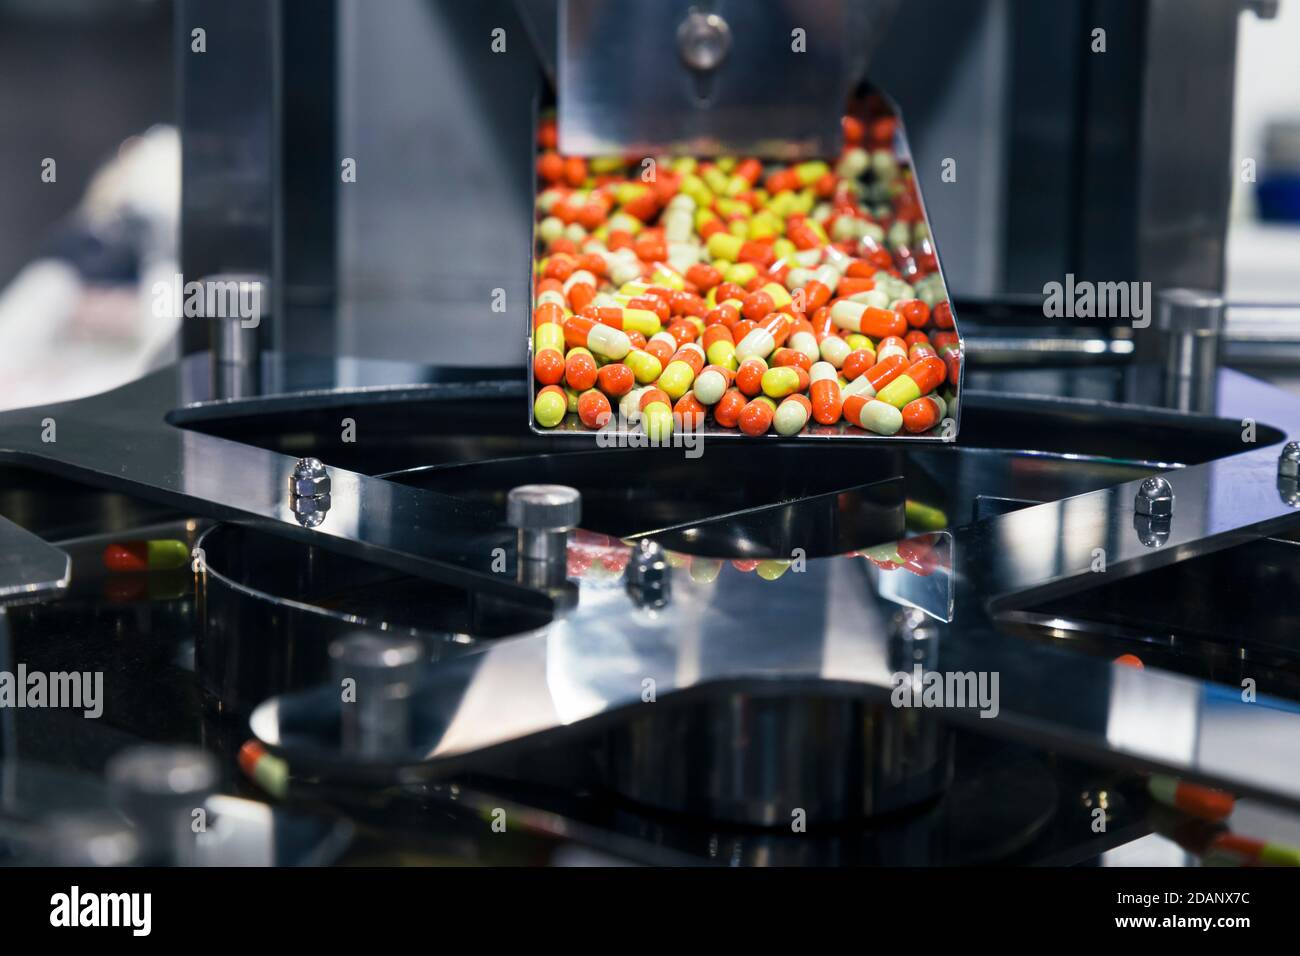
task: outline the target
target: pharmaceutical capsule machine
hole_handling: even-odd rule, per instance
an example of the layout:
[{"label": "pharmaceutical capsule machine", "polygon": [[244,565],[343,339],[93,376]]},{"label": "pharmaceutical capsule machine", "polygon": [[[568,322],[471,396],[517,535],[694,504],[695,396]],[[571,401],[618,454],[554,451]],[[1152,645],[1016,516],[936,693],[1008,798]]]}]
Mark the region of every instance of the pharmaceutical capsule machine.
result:
[{"label": "pharmaceutical capsule machine", "polygon": [[[1222,292],[1236,20],[1271,6],[1219,1],[1063,4],[1049,15],[1027,3],[961,5],[820,0],[385,4],[186,0],[176,8],[183,153],[182,270],[187,277],[266,283],[270,311],[254,329],[229,320],[186,320],[180,360],[104,396],[0,414],[0,669],[102,674],[102,715],[51,708],[1,709],[0,859],[17,863],[892,865],[1206,863],[1230,834],[1281,846],[1300,844],[1300,658],[1289,596],[1298,592],[1300,399],[1271,382],[1282,346],[1235,338]],[[964,340],[959,427],[950,441],[707,438],[698,460],[675,448],[600,447],[592,437],[529,428],[528,339],[537,117],[554,108],[561,152],[579,155],[753,154],[780,161],[838,153],[845,103],[871,89],[899,111]],[[1047,317],[1038,287],[1066,276],[1151,283],[1148,315]],[[104,563],[106,548],[172,539],[190,556],[139,572]],[[926,707],[922,688],[931,675],[968,674],[987,692],[961,706]],[[1208,787],[1232,805],[1212,821],[1185,811]],[[1087,58],[1095,21],[1109,26],[1105,65]],[[207,53],[186,55],[195,28],[206,30]]]}]

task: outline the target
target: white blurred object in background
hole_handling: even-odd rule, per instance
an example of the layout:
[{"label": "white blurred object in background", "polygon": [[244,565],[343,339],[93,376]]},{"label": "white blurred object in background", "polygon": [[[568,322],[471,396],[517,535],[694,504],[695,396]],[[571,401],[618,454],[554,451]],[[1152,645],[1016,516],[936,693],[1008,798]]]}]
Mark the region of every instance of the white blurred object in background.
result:
[{"label": "white blurred object in background", "polygon": [[0,293],[0,408],[14,408],[69,400],[95,394],[132,380],[175,357],[179,316],[155,317],[150,290],[156,278],[170,279],[176,270],[180,189],[180,139],[174,127],[157,126],[124,142],[115,157],[94,176],[71,220],[64,227],[67,237],[99,244],[137,267],[138,281],[104,281],[83,275],[75,254],[43,256],[26,265]]}]

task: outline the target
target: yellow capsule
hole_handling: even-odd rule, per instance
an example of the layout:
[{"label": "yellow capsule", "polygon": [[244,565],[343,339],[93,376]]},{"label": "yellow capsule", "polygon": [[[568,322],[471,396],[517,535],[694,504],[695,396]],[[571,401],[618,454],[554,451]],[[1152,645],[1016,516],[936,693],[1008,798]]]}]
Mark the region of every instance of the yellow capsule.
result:
[{"label": "yellow capsule", "polygon": [[706,356],[709,364],[717,365],[724,368],[734,369],[738,367],[735,357],[735,345],[730,340],[720,339],[713,342],[706,351]]},{"label": "yellow capsule", "polygon": [[788,571],[792,562],[785,560],[766,560],[759,563],[756,569],[756,573],[765,580],[774,581],[778,579]]},{"label": "yellow capsule", "polygon": [[646,435],[653,441],[662,441],[670,437],[673,431],[673,422],[672,411],[667,404],[657,401],[649,403],[642,411],[642,427]]},{"label": "yellow capsule", "polygon": [[752,263],[743,262],[732,265],[723,276],[726,280],[745,287],[758,276],[758,268]]},{"label": "yellow capsule", "polygon": [[688,363],[682,360],[669,361],[656,383],[669,397],[675,401],[683,396],[690,388],[694,379],[694,371]]},{"label": "yellow capsule", "polygon": [[623,361],[633,372],[636,381],[642,385],[646,385],[656,380],[662,372],[662,366],[659,360],[652,354],[639,349],[634,349],[626,355]]},{"label": "yellow capsule", "polygon": [[799,376],[794,368],[786,366],[778,366],[769,369],[763,373],[761,380],[761,387],[764,394],[772,398],[782,398],[799,391]]},{"label": "yellow capsule", "polygon": [[565,340],[562,326],[555,322],[545,322],[537,327],[534,337],[534,349],[539,352],[546,348],[555,349],[564,355],[565,349]]}]

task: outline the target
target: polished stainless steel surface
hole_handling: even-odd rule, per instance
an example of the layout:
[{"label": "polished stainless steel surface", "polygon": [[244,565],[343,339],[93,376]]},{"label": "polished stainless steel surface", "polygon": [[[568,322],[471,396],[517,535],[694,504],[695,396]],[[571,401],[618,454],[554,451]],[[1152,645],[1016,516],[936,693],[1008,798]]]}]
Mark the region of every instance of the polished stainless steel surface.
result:
[{"label": "polished stainless steel surface", "polygon": [[[494,510],[338,468],[331,469],[332,505],[326,514],[315,506],[308,515],[295,506],[311,500],[286,494],[297,458],[171,426],[167,420],[170,411],[190,398],[210,396],[206,355],[189,357],[180,368],[170,368],[107,394],[84,401],[17,411],[0,416],[0,461],[41,462],[52,471],[114,489],[129,490],[155,502],[193,507],[197,513],[217,518],[259,520],[280,533],[292,535],[383,564],[452,583],[475,579],[484,591],[546,606],[548,598],[492,570],[494,549],[504,546],[513,560],[513,540]],[[42,443],[40,421],[49,416],[59,422],[58,442]],[[301,391],[292,400],[304,401]]]},{"label": "polished stainless steel surface", "polygon": [[877,33],[892,4],[835,0],[722,0],[702,6],[687,0],[562,0],[559,11],[558,89],[560,150],[575,155],[627,154],[649,156],[665,152],[686,152],[699,155],[744,154],[790,158],[834,154],[840,143],[840,113],[853,82],[862,43]]},{"label": "polished stainless steel surface", "polygon": [[71,565],[67,554],[0,515],[0,603],[38,597],[67,587]]},{"label": "polished stainless steel surface", "polygon": [[[1295,524],[1298,512],[1276,487],[1277,449],[1260,448],[1166,474],[1179,503],[1164,540],[1155,548],[1133,526],[1141,480],[989,518],[951,531],[953,621],[933,643],[941,669],[1001,674],[1001,700],[996,718],[984,720],[970,708],[943,710],[944,720],[978,720],[980,730],[1023,738],[1103,760],[1163,769],[1300,805],[1300,757],[1300,716],[1280,701],[1244,702],[1194,679],[1157,671],[1130,671],[1048,646],[1030,646],[1000,634],[1000,616],[1046,600],[1259,538]],[[503,641],[431,667],[416,703],[418,745],[405,759],[433,773],[452,772],[496,751],[600,726],[644,707],[643,680],[654,680],[658,704],[715,694],[816,688],[870,702],[884,700],[893,684],[887,621],[860,562],[823,557],[770,583],[751,574],[707,584],[673,570],[670,602],[649,612],[635,611],[622,587],[582,580],[577,608],[534,635]],[[339,764],[326,742],[312,735],[328,697],[309,692],[268,702],[254,714],[254,729],[262,739],[301,760]],[[1290,398],[1260,383],[1224,370],[1218,412],[1228,419],[1250,415],[1295,432],[1297,419]]]}]

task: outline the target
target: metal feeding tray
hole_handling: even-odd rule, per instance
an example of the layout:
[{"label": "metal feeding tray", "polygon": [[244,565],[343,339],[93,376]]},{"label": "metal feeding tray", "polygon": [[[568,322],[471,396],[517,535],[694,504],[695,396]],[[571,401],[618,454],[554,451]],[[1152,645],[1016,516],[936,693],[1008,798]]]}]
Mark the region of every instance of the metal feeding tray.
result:
[{"label": "metal feeding tray", "polygon": [[[570,395],[570,410],[555,427],[543,427],[537,421],[533,402],[541,387],[534,374],[536,346],[533,311],[530,307],[525,334],[527,342],[528,426],[534,433],[561,436],[580,436],[594,440],[599,447],[631,447],[665,446],[684,450],[689,457],[697,455],[700,441],[718,439],[783,440],[773,429],[756,438],[744,435],[739,429],[718,425],[711,410],[701,425],[683,427],[679,416],[670,435],[652,440],[637,420],[620,415],[617,400],[611,400],[612,414],[607,425],[599,429],[587,428],[573,409],[574,398]],[[928,244],[934,267],[931,272],[908,273],[908,282],[931,277],[939,284],[952,315],[952,329],[944,330],[958,336],[959,366],[964,369],[964,346],[943,271],[941,259],[921,193],[919,181],[914,176],[908,139],[897,104],[876,90],[869,90],[851,109],[871,120],[889,118],[896,123],[890,150],[900,178],[911,183],[920,219],[914,225],[923,228],[923,242]],[[902,431],[888,436],[872,433],[841,419],[832,425],[820,425],[810,419],[799,433],[784,437],[798,440],[867,439],[882,441],[952,442],[960,430],[961,382],[944,382],[946,408],[942,420],[928,432],[913,434]],[[906,243],[892,251],[894,269],[915,270],[917,257]],[[882,249],[894,244],[891,239],[877,242],[873,239],[852,242],[849,254],[855,255],[869,243]],[[535,265],[544,260],[537,224],[534,216]],[[861,182],[872,184],[873,172],[864,173]],[[923,329],[929,333],[937,331],[930,320]]]}]

